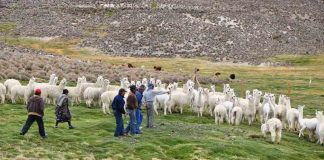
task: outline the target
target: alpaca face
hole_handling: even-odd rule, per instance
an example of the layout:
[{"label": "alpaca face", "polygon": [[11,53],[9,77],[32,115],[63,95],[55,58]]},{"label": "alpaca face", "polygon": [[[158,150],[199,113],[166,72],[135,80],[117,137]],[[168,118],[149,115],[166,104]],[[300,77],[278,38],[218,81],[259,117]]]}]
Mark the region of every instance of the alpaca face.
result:
[{"label": "alpaca face", "polygon": [[301,111],[304,109],[305,105],[298,105],[298,110]]},{"label": "alpaca face", "polygon": [[267,128],[266,124],[262,124],[261,127],[261,133],[265,136],[267,132]]}]

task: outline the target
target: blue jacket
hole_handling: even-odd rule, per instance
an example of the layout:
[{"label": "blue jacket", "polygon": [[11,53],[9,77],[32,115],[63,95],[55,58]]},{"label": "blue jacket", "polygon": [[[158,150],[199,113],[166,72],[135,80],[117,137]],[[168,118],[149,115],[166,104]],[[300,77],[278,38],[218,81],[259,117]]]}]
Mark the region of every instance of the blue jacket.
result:
[{"label": "blue jacket", "polygon": [[124,106],[125,104],[124,97],[120,95],[119,95],[115,96],[115,97],[112,103],[112,109],[116,111],[124,114],[125,113]]},{"label": "blue jacket", "polygon": [[141,92],[137,91],[136,92],[136,96],[138,103],[138,109],[141,109],[142,102],[143,94]]}]

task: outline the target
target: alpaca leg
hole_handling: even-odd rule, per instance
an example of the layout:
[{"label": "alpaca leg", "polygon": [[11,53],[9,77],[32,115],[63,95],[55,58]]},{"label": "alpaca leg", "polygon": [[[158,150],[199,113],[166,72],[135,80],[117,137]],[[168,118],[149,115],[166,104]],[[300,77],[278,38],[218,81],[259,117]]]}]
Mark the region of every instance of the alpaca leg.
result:
[{"label": "alpaca leg", "polygon": [[215,113],[215,123],[218,124],[218,117]]},{"label": "alpaca leg", "polygon": [[87,100],[87,104],[90,109],[91,107],[91,100]]},{"label": "alpaca leg", "polygon": [[219,121],[220,125],[221,123],[222,125],[224,118],[221,114]]},{"label": "alpaca leg", "polygon": [[183,106],[181,104],[180,109],[180,114],[183,114]]},{"label": "alpaca leg", "polygon": [[209,109],[210,116],[213,116],[212,109],[210,106]]},{"label": "alpaca leg", "polygon": [[230,124],[234,124],[235,122],[235,117],[233,115],[230,120]]},{"label": "alpaca leg", "polygon": [[172,113],[172,112],[171,108],[175,106],[173,102],[172,105],[168,106],[168,110],[171,115]]},{"label": "alpaca leg", "polygon": [[[166,104],[164,105],[164,115],[167,115],[167,110],[170,107],[167,105]],[[157,112],[157,111],[156,111]],[[157,113],[158,114],[158,113]]]},{"label": "alpaca leg", "polygon": [[[153,106],[154,111],[157,116],[159,114],[157,110],[158,107],[157,106]],[[164,109],[165,111],[165,106]]]},{"label": "alpaca leg", "polygon": [[229,116],[228,118],[226,114],[225,119],[228,124],[230,124],[230,121]]},{"label": "alpaca leg", "polygon": [[291,130],[292,128],[291,122],[288,118],[287,123],[288,121],[288,130]]},{"label": "alpaca leg", "polygon": [[104,114],[106,114],[106,105],[107,104],[103,103],[102,108]]},{"label": "alpaca leg", "polygon": [[277,143],[279,144],[281,140],[281,130],[280,130],[276,132],[277,134]]},{"label": "alpaca leg", "polygon": [[312,141],[315,133],[314,134],[315,130],[311,130],[309,134],[309,140]]},{"label": "alpaca leg", "polygon": [[276,137],[276,133],[273,129],[271,132],[270,130],[271,135],[271,139],[272,143],[275,143]]},{"label": "alpaca leg", "polygon": [[1,95],[1,104],[4,104],[5,100],[5,95]]},{"label": "alpaca leg", "polygon": [[235,125],[239,125],[240,123],[240,118],[237,117],[235,120]]},{"label": "alpaca leg", "polygon": [[301,137],[301,135],[304,136],[304,134],[303,133],[306,128],[306,126],[304,126],[300,129],[299,133],[299,137]]},{"label": "alpaca leg", "polygon": [[258,115],[261,117],[259,117],[260,119],[261,125],[263,122],[263,114]]},{"label": "alpaca leg", "polygon": [[15,104],[16,103],[15,98],[15,96],[13,94],[11,97],[12,104]]}]

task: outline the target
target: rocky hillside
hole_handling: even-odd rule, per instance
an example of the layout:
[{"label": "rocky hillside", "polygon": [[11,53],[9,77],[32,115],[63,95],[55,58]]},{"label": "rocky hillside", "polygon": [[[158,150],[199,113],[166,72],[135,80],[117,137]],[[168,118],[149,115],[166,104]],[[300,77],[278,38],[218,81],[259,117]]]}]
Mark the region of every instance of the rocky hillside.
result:
[{"label": "rocky hillside", "polygon": [[40,1],[22,0],[18,1],[10,0],[2,0],[0,11],[0,22],[13,22],[17,25],[13,35],[23,36],[50,37],[56,36],[68,38],[79,38],[83,40],[79,45],[83,47],[94,47],[107,54],[141,56],[181,56],[185,57],[206,56],[215,61],[228,60],[236,62],[245,61],[256,64],[273,55],[290,53],[295,54],[315,54],[324,52],[324,0],[274,0],[270,1],[258,0],[241,1],[229,0],[107,0],[103,1],[85,0],[62,0]]}]

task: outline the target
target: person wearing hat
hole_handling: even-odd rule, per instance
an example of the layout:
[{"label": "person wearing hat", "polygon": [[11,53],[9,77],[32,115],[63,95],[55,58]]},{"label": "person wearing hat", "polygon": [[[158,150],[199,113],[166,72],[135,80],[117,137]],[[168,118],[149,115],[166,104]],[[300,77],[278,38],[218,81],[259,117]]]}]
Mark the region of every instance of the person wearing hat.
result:
[{"label": "person wearing hat", "polygon": [[33,123],[35,121],[37,122],[40,136],[43,138],[47,138],[45,131],[43,119],[44,113],[44,102],[41,96],[41,89],[37,88],[36,88],[33,96],[29,98],[27,105],[28,117],[26,121],[26,122],[21,130],[20,135],[24,135],[26,134]]},{"label": "person wearing hat", "polygon": [[154,90],[154,86],[153,84],[149,84],[148,86],[148,90],[145,92],[144,93],[143,98],[147,111],[147,128],[154,128],[154,113],[153,102],[156,95],[159,95],[169,93],[169,91],[158,91]]},{"label": "person wearing hat", "polygon": [[138,105],[138,106],[135,113],[136,117],[136,134],[140,134],[142,133],[140,127],[141,127],[142,119],[143,121],[143,116],[141,111],[141,107],[142,103],[143,94],[146,88],[145,85],[141,85],[136,92],[136,94],[135,94],[137,99]]},{"label": "person wearing hat", "polygon": [[114,135],[116,137],[124,136],[124,126],[122,114],[125,114],[124,106],[125,104],[124,98],[126,91],[126,90],[122,88],[122,89],[119,90],[118,95],[114,97],[114,99],[112,103],[112,107],[115,119],[116,119],[116,127]]},{"label": "person wearing hat", "polygon": [[136,117],[135,113],[138,106],[138,102],[135,94],[136,92],[136,87],[135,85],[131,85],[130,88],[130,92],[127,98],[127,111],[129,115],[130,120],[129,121],[127,128],[126,127],[125,132],[127,135],[130,131],[131,136],[132,135],[136,134]]},{"label": "person wearing hat", "polygon": [[63,94],[58,98],[56,103],[57,105],[55,111],[56,117],[56,121],[55,128],[58,128],[58,125],[59,123],[68,122],[69,128],[69,129],[73,129],[74,128],[71,124],[71,119],[72,117],[69,108],[69,100],[68,95],[69,91],[66,89],[64,89],[63,92]]}]

